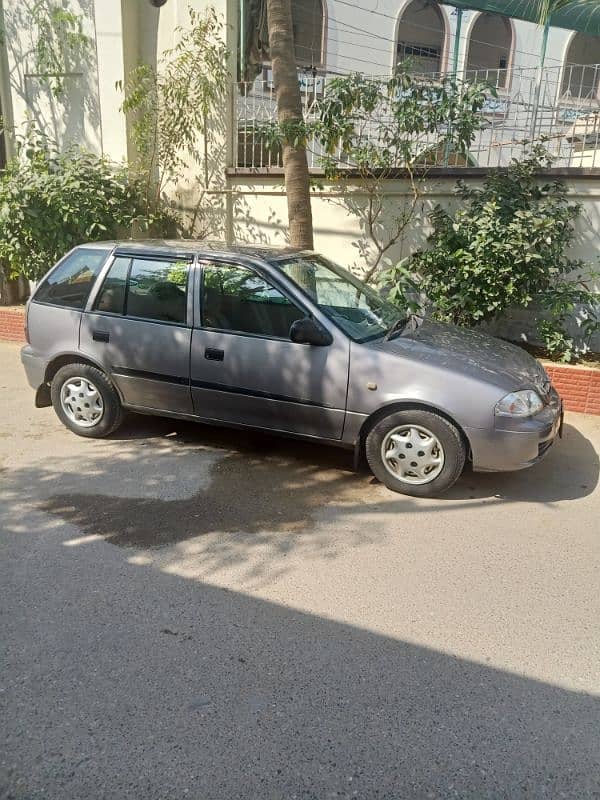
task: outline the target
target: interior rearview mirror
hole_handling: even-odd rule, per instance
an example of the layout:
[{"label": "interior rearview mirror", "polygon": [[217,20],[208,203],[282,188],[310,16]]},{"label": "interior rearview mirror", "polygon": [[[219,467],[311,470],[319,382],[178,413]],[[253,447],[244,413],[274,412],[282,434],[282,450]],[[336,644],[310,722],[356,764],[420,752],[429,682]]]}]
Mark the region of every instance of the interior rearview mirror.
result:
[{"label": "interior rearview mirror", "polygon": [[317,346],[328,346],[332,344],[333,339],[330,333],[313,319],[307,317],[302,319],[297,320],[291,325],[290,332],[290,338],[292,342]]}]

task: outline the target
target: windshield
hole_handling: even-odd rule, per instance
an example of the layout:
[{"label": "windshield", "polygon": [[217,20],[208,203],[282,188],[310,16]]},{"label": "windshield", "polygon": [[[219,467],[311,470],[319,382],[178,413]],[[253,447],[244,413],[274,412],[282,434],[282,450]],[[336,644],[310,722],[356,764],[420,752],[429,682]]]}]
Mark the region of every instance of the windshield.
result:
[{"label": "windshield", "polygon": [[382,298],[379,293],[340,267],[319,256],[297,256],[277,262],[277,266],[303,291],[307,294],[323,313],[356,342],[363,342],[382,337],[402,315],[402,311]]}]

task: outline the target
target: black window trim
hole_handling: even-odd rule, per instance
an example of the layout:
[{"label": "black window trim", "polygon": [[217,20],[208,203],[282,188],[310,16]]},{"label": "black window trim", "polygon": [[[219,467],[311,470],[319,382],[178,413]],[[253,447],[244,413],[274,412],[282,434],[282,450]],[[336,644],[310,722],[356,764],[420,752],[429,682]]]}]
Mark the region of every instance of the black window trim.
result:
[{"label": "black window trim", "polygon": [[[193,322],[190,318],[189,298],[193,288],[192,274],[195,270],[196,258],[193,254],[189,254],[184,257],[173,255],[163,255],[155,253],[140,255],[142,254],[119,253],[117,247],[111,252],[112,258],[108,265],[103,265],[94,285],[95,291],[91,292],[84,310],[88,313],[115,318],[126,319],[149,323],[189,329],[193,327]],[[136,316],[127,314],[127,300],[129,288],[129,281],[133,263],[135,258],[146,261],[171,262],[186,262],[189,266],[186,277],[186,319],[183,323]],[[112,312],[95,309],[94,307],[112,267],[117,258],[129,259],[127,271],[124,302],[122,313]]]},{"label": "black window trim", "polygon": [[203,298],[205,267],[215,266],[236,267],[252,272],[262,279],[278,291],[295,307],[307,317],[314,318],[314,313],[287,291],[285,286],[266,270],[261,269],[259,265],[243,263],[239,261],[215,257],[213,258],[203,255],[198,258],[198,265],[200,272],[198,299],[199,317],[198,324],[193,327],[198,329],[212,332],[273,341],[281,341],[296,344],[289,337],[280,337],[235,330],[210,327],[203,324]]}]

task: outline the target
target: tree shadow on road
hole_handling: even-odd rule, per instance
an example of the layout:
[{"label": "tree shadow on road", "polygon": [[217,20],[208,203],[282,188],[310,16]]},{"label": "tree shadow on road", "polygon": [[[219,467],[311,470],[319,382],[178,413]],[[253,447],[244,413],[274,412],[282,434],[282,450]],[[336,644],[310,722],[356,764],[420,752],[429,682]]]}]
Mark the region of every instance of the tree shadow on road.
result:
[{"label": "tree shadow on road", "polygon": [[[573,424],[565,424],[563,438],[559,438],[542,461],[529,469],[503,473],[475,473],[468,467],[457,483],[444,497],[449,500],[467,500],[497,497],[507,500],[548,503],[588,496],[593,492],[600,479],[600,458],[593,444]],[[311,466],[335,469],[341,472],[353,473],[353,453],[348,450],[261,432],[234,430],[156,417],[131,416],[126,425],[113,436],[120,440],[149,440],[167,437],[186,444],[201,444],[218,449],[237,452],[242,456],[248,454],[252,459],[276,456],[287,456]],[[371,474],[363,461],[359,474],[363,479]]]},{"label": "tree shadow on road", "polygon": [[123,563],[122,554],[97,542],[77,549],[59,547],[60,533],[49,531],[43,544],[24,550],[27,569],[23,572],[18,548],[1,564],[5,592],[3,640],[9,654],[3,670],[4,762],[10,766],[0,777],[6,796],[62,800],[66,797],[130,797],[158,800],[192,797],[213,800],[360,798],[564,798],[586,800],[597,797],[600,766],[597,734],[600,726],[600,701],[593,697],[437,651],[150,568]]},{"label": "tree shadow on road", "polygon": [[[567,426],[565,439],[556,445],[542,464],[521,473],[485,475],[465,473],[449,494],[440,499],[417,499],[395,494],[375,483],[368,472],[353,473],[350,452],[282,437],[215,428],[171,420],[133,418],[114,440],[105,441],[68,440],[70,450],[49,461],[4,473],[2,490],[8,526],[19,531],[21,508],[31,505],[40,513],[40,532],[64,521],[72,527],[68,536],[100,537],[116,546],[146,550],[191,543],[167,556],[177,563],[186,557],[203,578],[236,567],[251,586],[274,580],[289,569],[289,555],[322,559],[336,558],[339,553],[394,537],[439,531],[439,519],[452,524],[457,513],[462,526],[485,525],[486,515],[505,504],[524,503],[528,514],[535,514],[536,504],[552,505],[557,501],[590,495],[598,481],[598,458],[591,443],[571,426]],[[572,513],[561,507],[567,527]]]}]

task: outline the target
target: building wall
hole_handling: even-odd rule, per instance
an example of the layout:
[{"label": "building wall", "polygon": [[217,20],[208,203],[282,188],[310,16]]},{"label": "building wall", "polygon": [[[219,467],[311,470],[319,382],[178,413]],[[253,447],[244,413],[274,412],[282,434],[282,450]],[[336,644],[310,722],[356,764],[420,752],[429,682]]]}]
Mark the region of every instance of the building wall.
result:
[{"label": "building wall", "polygon": [[[388,74],[395,62],[395,44],[399,21],[409,4],[409,0],[380,0],[372,10],[372,4],[363,1],[351,3],[339,0],[327,0],[328,28],[326,42],[327,68],[332,71],[361,71],[373,74]],[[538,25],[513,19],[514,35],[514,68],[537,67],[543,33]],[[548,42],[547,61],[549,66],[562,64],[571,32],[563,29],[551,28]],[[459,52],[459,73],[464,69],[470,30],[481,12],[464,10]],[[457,22],[457,14],[451,5],[442,5],[447,27],[446,65],[453,49]]]},{"label": "building wall", "polygon": [[93,0],[73,0],[73,10],[83,18],[83,31],[91,40],[91,45],[83,63],[70,63],[62,77],[65,92],[56,97],[40,72],[34,54],[38,34],[32,11],[34,0],[4,0],[1,7],[3,32],[2,53],[0,57],[0,81],[3,87],[3,109],[19,132],[27,120],[63,147],[71,143],[79,143],[98,153],[102,148],[95,22]]},{"label": "building wall", "polygon": [[[35,49],[38,33],[32,13],[36,0],[0,0],[0,24],[4,32],[0,46],[0,101],[6,123],[19,135],[29,120],[62,148],[73,142],[117,161],[136,157],[132,147],[130,124],[121,111],[122,93],[116,87],[117,82],[123,82],[133,67],[143,63],[155,66],[163,51],[173,47],[176,42],[178,26],[186,24],[188,6],[201,11],[209,4],[204,0],[171,0],[161,9],[153,8],[148,0],[69,0],[68,8],[83,18],[83,32],[89,37],[91,45],[79,63],[70,66],[64,78],[65,91],[56,98],[36,69]],[[227,0],[213,0],[210,4],[225,17],[236,15],[227,6]]]}]

